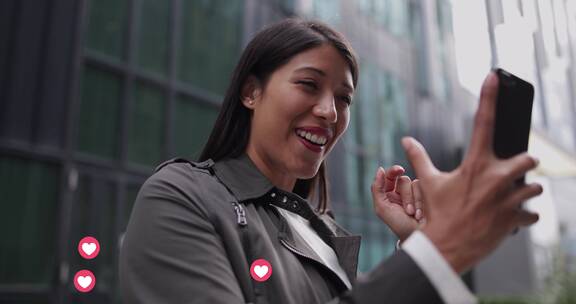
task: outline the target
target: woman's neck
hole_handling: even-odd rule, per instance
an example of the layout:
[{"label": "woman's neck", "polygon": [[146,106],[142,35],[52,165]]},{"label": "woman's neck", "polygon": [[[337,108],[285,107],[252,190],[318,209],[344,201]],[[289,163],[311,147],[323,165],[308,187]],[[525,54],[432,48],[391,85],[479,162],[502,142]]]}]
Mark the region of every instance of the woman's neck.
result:
[{"label": "woman's neck", "polygon": [[288,192],[292,192],[296,182],[296,178],[289,175],[283,170],[276,165],[275,165],[273,161],[264,156],[259,153],[254,149],[249,146],[246,151],[247,154],[251,160],[256,166],[263,175],[268,178],[273,185],[280,189]]}]

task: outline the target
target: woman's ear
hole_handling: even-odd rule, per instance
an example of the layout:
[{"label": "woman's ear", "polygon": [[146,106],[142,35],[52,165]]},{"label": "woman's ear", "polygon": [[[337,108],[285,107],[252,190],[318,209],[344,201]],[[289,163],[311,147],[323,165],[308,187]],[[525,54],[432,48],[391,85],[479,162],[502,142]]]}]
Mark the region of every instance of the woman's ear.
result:
[{"label": "woman's ear", "polygon": [[261,88],[260,83],[256,77],[250,74],[246,80],[243,85],[241,89],[241,99],[244,106],[250,109],[254,109],[255,106],[261,94]]}]

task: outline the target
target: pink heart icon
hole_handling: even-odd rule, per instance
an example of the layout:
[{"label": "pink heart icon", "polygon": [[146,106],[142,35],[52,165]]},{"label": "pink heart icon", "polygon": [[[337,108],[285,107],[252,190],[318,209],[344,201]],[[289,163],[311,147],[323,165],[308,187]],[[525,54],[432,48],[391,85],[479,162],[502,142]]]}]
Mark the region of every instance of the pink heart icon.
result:
[{"label": "pink heart icon", "polygon": [[94,275],[91,271],[87,270],[79,270],[74,277],[74,285],[77,290],[84,293],[89,292],[94,288],[96,281],[96,279]]},{"label": "pink heart icon", "polygon": [[93,237],[88,236],[83,238],[82,238],[78,245],[78,249],[79,253],[83,258],[88,259],[92,259],[94,258],[99,254],[100,248],[99,242]]},{"label": "pink heart icon", "polygon": [[272,267],[271,265],[267,260],[263,259],[256,259],[251,265],[250,269],[251,277],[255,280],[259,282],[261,282],[265,281],[269,279],[272,273]]}]

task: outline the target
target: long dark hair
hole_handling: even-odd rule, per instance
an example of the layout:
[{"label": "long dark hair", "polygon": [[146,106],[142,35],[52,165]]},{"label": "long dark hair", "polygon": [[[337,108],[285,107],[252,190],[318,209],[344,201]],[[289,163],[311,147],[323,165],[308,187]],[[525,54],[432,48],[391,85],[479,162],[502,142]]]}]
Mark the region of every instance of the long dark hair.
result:
[{"label": "long dark hair", "polygon": [[[332,45],[343,57],[347,61],[352,75],[354,88],[358,79],[358,64],[356,56],[350,45],[342,35],[323,23],[296,19],[285,19],[266,28],[258,33],[250,42],[245,49],[234,71],[220,111],[208,140],[200,156],[199,161],[210,159],[216,161],[227,158],[235,158],[246,152],[250,133],[251,111],[244,106],[241,101],[241,89],[249,76],[253,76],[265,87],[269,76],[277,69],[286,63],[294,56],[304,51],[327,43]],[[317,209],[322,213],[326,212],[328,201],[328,188],[325,162],[321,163],[318,173],[310,179],[297,179],[293,192],[304,198],[317,201]]]}]

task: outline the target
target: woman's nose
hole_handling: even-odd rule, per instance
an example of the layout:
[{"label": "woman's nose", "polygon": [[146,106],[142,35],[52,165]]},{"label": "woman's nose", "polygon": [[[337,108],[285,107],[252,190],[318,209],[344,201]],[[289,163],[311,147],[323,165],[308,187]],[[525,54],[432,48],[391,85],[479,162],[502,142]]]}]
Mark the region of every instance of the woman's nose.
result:
[{"label": "woman's nose", "polygon": [[335,123],[337,120],[337,113],[334,96],[330,95],[323,98],[314,107],[313,111],[315,115],[322,118],[331,123]]}]

